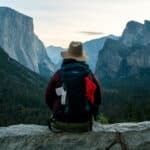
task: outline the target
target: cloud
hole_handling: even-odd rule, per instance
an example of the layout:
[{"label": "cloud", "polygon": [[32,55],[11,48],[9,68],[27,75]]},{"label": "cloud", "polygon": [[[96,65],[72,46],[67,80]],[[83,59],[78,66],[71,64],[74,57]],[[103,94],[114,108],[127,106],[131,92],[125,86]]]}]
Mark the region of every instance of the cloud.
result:
[{"label": "cloud", "polygon": [[101,32],[89,31],[81,31],[78,33],[86,35],[102,35],[106,33]]}]

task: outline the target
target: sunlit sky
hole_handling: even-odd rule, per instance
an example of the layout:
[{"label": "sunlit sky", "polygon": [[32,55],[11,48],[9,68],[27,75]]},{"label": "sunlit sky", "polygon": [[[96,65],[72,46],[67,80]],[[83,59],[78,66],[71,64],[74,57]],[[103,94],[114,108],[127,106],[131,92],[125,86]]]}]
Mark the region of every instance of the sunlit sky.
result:
[{"label": "sunlit sky", "polygon": [[35,32],[43,42],[44,42],[45,46],[52,45],[58,46],[67,47],[69,42],[73,40],[83,41],[82,42],[92,39],[101,37],[110,34],[121,35],[124,28],[126,24],[129,20],[135,20],[143,23],[145,19],[150,20],[150,0],[0,0],[0,6],[6,6],[10,7],[27,15],[33,17],[34,21],[34,28]]}]

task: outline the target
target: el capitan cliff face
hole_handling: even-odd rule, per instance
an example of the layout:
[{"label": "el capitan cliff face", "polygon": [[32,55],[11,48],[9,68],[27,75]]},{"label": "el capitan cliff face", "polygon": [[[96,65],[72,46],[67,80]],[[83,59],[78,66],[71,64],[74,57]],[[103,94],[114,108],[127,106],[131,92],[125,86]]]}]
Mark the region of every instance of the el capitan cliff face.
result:
[{"label": "el capitan cliff face", "polygon": [[46,50],[43,44],[35,34],[34,32],[33,25],[33,19],[30,17],[24,15],[12,9],[5,7],[0,7],[0,46],[4,49],[5,49],[9,56],[25,66],[31,70],[45,76],[49,76],[52,72],[54,67],[51,61],[47,55]]}]

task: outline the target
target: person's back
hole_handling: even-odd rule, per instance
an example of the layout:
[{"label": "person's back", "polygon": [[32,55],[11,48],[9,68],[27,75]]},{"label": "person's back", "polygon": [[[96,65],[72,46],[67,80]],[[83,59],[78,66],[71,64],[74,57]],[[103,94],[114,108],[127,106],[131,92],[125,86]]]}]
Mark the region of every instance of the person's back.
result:
[{"label": "person's back", "polygon": [[46,102],[52,111],[53,115],[49,124],[50,130],[54,127],[62,130],[63,131],[73,131],[71,132],[80,131],[87,131],[91,130],[92,124],[92,115],[95,116],[98,114],[99,105],[101,102],[101,96],[100,87],[94,75],[89,68],[89,67],[85,62],[87,59],[87,57],[83,51],[82,47],[82,43],[78,42],[72,42],[69,47],[68,51],[65,51],[61,53],[61,54],[64,59],[61,68],[54,74],[49,83],[46,92]]}]

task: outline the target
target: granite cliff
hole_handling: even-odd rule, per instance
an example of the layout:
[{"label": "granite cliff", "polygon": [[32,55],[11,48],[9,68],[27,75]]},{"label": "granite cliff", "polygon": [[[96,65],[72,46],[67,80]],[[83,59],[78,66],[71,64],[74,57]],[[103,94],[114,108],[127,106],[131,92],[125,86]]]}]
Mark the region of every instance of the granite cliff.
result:
[{"label": "granite cliff", "polygon": [[108,39],[105,43],[103,48],[99,53],[98,59],[96,67],[96,73],[98,77],[102,79],[105,78],[111,78],[111,79],[128,77],[131,76],[135,75],[139,73],[141,69],[149,69],[150,67],[150,21],[145,20],[144,24],[143,24],[133,21],[128,22],[124,31],[122,35],[118,40]]},{"label": "granite cliff", "polygon": [[0,47],[2,47],[6,51],[9,56],[17,61],[31,70],[44,76],[50,76],[54,68],[53,64],[47,55],[46,50],[43,44],[37,36],[35,35],[34,30],[33,23],[33,19],[30,17],[20,13],[10,8],[4,7],[0,7]]},{"label": "granite cliff", "polygon": [[89,57],[88,61],[87,62],[91,68],[94,73],[95,71],[96,65],[97,59],[98,61],[98,56],[99,52],[103,47],[105,43],[105,41],[109,39],[117,40],[120,38],[118,37],[113,35],[110,35],[106,36],[99,38],[87,41],[83,43],[84,50],[85,50]]}]

